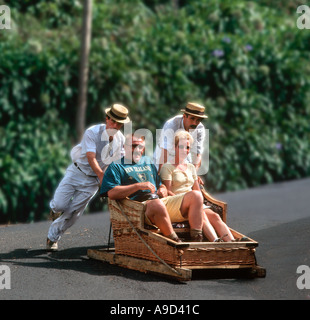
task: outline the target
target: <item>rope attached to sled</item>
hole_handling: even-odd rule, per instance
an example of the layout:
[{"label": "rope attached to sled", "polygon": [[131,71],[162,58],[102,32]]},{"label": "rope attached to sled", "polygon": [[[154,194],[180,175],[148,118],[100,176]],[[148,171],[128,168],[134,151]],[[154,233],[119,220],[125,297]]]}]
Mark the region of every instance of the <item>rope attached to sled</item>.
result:
[{"label": "rope attached to sled", "polygon": [[116,200],[116,202],[122,214],[126,219],[129,224],[132,228],[139,238],[143,243],[152,253],[160,262],[168,268],[175,273],[179,275],[183,275],[175,269],[166,263],[163,259],[159,257],[156,253],[147,243],[141,236],[132,223],[125,213],[120,203]]}]

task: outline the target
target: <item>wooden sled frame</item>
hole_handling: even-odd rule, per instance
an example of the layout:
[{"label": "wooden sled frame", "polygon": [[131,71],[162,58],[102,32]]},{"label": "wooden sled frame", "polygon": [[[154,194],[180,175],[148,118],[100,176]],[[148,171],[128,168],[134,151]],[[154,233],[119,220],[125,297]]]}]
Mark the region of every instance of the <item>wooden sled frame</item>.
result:
[{"label": "wooden sled frame", "polygon": [[[265,269],[257,265],[255,254],[255,249],[259,244],[252,239],[244,242],[186,242],[178,243],[163,236],[158,228],[150,229],[146,228],[144,221],[145,204],[128,199],[118,201],[108,200],[115,244],[115,248],[104,248],[99,250],[89,249],[87,253],[90,258],[98,260],[122,267],[146,273],[153,273],[180,281],[187,281],[193,279],[193,273],[198,270],[210,274],[210,270],[245,270],[250,277],[265,277],[266,273]],[[204,190],[202,190],[206,205],[211,206],[211,209],[219,214],[224,222],[226,222],[227,216],[227,204],[212,197]],[[176,228],[175,231],[181,236],[189,231],[187,228]],[[239,238],[244,237],[244,235],[230,228],[232,233],[235,238]]]}]

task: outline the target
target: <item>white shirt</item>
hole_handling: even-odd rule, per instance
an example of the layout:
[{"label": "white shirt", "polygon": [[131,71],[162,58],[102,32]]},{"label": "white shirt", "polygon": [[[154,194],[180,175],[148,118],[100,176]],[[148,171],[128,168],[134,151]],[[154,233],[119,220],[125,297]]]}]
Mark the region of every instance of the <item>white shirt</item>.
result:
[{"label": "white shirt", "polygon": [[[156,144],[156,148],[153,156],[154,164],[158,167],[160,159],[161,152],[161,148],[168,150],[169,154],[168,161],[174,164],[175,146],[174,140],[175,132],[181,129],[184,130],[183,115],[178,115],[173,118],[169,119],[164,125],[159,138]],[[195,130],[190,130],[189,132],[192,136],[194,140],[193,147],[192,145],[191,152],[194,154],[203,154],[203,144],[205,137],[205,128],[203,124],[199,123]],[[187,162],[192,163],[192,158],[190,153],[187,158]]]},{"label": "white shirt", "polygon": [[109,136],[106,130],[106,124],[99,124],[90,127],[86,130],[82,139],[81,143],[74,147],[71,152],[71,155],[73,162],[76,162],[81,170],[87,175],[96,176],[96,175],[90,166],[87,159],[86,152],[94,152],[96,155],[96,159],[101,169],[104,171],[109,164],[113,161],[117,161],[121,159],[124,155],[124,150],[123,146],[125,141],[124,135],[119,131],[116,132],[111,143],[109,143]]}]

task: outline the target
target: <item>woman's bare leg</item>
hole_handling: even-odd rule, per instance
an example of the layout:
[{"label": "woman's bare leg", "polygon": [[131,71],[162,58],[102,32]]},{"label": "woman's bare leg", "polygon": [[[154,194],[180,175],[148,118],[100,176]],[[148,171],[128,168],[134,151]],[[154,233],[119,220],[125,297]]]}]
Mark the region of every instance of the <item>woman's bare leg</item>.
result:
[{"label": "woman's bare leg", "polygon": [[223,221],[219,215],[210,209],[204,209],[205,215],[211,224],[214,228],[219,237],[224,241],[226,241],[226,242],[234,240],[234,238],[230,230],[226,224]]}]

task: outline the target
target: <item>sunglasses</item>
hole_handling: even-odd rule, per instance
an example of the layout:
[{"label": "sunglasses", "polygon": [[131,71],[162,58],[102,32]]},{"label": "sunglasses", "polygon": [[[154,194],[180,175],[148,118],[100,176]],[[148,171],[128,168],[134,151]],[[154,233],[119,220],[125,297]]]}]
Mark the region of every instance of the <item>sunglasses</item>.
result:
[{"label": "sunglasses", "polygon": [[178,148],[182,150],[185,149],[190,150],[190,146],[180,145],[178,145]]},{"label": "sunglasses", "polygon": [[[143,150],[145,147],[143,145],[137,144],[132,144],[132,146],[131,144],[132,149],[136,149],[137,148],[139,150]],[[129,146],[130,146],[130,145],[126,144]]]}]

